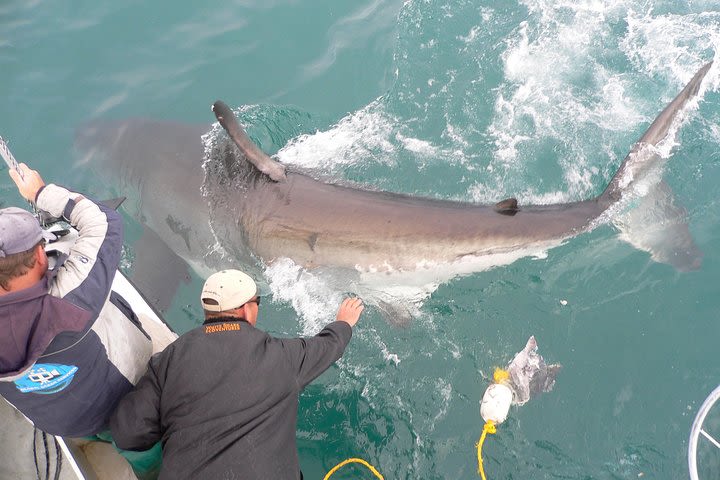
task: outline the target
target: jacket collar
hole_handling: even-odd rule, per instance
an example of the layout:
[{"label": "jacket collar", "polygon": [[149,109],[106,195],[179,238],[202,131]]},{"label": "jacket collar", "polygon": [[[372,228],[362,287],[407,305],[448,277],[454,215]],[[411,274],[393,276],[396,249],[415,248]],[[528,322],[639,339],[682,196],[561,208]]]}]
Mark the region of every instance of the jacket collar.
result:
[{"label": "jacket collar", "polygon": [[218,317],[214,317],[203,322],[203,325],[214,324],[212,323],[231,322],[243,322],[249,324],[246,320],[238,317],[230,316],[222,316]]},{"label": "jacket collar", "polygon": [[19,302],[23,302],[44,296],[49,292],[48,279],[49,281],[48,274],[45,274],[38,282],[31,286],[23,289],[7,293],[4,295],[0,296],[0,305],[8,305]]}]

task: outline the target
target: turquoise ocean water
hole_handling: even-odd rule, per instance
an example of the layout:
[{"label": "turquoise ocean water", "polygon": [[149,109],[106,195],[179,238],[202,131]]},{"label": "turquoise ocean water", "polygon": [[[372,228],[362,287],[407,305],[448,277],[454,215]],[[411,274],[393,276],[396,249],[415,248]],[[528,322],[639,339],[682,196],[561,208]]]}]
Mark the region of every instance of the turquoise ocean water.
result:
[{"label": "turquoise ocean water", "polygon": [[[191,123],[213,122],[210,106],[218,97],[241,112],[241,119],[263,148],[289,164],[320,169],[333,176],[391,191],[485,203],[516,195],[523,204],[579,200],[601,192],[631,146],[701,65],[717,57],[720,46],[720,3],[716,1],[583,0],[569,1],[362,0],[358,2],[275,0],[115,2],[5,0],[0,6],[0,131],[18,158],[39,169],[45,178],[103,197],[112,188],[90,173],[73,148],[74,129],[88,119],[143,117]],[[611,222],[534,258],[456,278],[428,291],[405,291],[420,313],[408,327],[392,327],[372,308],[365,313],[343,360],[304,391],[297,430],[301,463],[306,479],[320,478],[339,461],[356,455],[370,461],[388,478],[477,479],[475,445],[483,428],[478,405],[495,366],[505,365],[534,334],[547,361],[564,364],[554,390],[516,408],[483,449],[489,479],[687,479],[687,436],[694,415],[702,400],[720,381],[718,350],[720,301],[720,74],[717,66],[709,73],[703,97],[680,128],[663,176],[688,214],[689,228],[704,257],[700,270],[682,274],[626,243]],[[276,335],[314,334],[329,319],[338,294],[321,277],[285,262],[264,271],[274,296],[263,304],[260,325]],[[196,274],[176,298],[166,318],[180,333],[202,322],[196,299],[203,280]],[[141,229],[127,213],[126,270],[132,271],[132,249]],[[8,178],[0,183],[1,205],[21,203]],[[710,479],[720,476],[717,451],[704,452]],[[370,478],[369,474],[351,465],[333,478]]]}]

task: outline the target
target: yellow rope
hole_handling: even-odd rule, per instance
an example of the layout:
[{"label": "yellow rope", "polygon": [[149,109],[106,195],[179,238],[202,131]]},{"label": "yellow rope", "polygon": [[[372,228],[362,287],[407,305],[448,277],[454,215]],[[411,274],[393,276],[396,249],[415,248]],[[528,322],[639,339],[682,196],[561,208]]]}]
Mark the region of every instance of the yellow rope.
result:
[{"label": "yellow rope", "polygon": [[351,463],[360,463],[365,466],[380,480],[384,480],[384,478],[374,467],[364,460],[357,458],[350,458],[345,460],[334,467],[327,473],[323,480],[327,480],[338,470],[345,465]]},{"label": "yellow rope", "polygon": [[487,480],[484,472],[482,456],[482,447],[485,440],[487,434],[496,434],[496,429],[495,424],[489,419],[485,424],[481,436],[477,445],[478,471],[478,472],[483,480]]}]

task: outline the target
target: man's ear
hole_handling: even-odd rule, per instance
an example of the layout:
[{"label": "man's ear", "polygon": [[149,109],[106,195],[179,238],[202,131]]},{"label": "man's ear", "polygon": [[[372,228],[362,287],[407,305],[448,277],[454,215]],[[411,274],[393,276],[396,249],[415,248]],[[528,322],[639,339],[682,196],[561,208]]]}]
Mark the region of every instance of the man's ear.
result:
[{"label": "man's ear", "polygon": [[36,262],[38,262],[42,265],[47,265],[48,261],[46,252],[45,251],[43,243],[39,244],[35,247],[35,256]]},{"label": "man's ear", "polygon": [[249,323],[254,326],[255,325],[257,320],[256,317],[253,317],[253,313],[251,309],[250,303],[248,302],[238,309],[239,312],[242,312],[243,319]]}]

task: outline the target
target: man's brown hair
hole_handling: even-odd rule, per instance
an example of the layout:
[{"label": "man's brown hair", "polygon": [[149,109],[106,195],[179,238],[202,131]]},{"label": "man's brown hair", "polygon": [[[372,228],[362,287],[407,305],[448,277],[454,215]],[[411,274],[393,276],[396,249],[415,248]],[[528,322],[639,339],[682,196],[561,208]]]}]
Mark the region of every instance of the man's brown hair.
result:
[{"label": "man's brown hair", "polygon": [[34,267],[36,263],[35,251],[38,245],[44,245],[45,241],[43,239],[30,249],[25,251],[0,258],[0,285],[4,290],[8,291],[10,287],[10,281],[16,278],[24,275]]},{"label": "man's brown hair", "polygon": [[241,309],[239,308],[224,311],[220,312],[213,312],[203,309],[206,321],[217,318],[229,317],[233,317],[244,320],[244,316],[236,312]]}]

